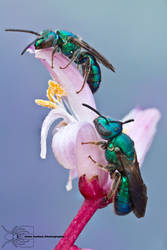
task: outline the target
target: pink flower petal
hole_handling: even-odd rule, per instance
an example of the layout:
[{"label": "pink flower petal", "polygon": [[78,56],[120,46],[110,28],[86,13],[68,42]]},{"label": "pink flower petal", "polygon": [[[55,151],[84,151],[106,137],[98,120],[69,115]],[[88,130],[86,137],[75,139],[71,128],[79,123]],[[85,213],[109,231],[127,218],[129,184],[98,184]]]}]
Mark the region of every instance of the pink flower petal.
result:
[{"label": "pink flower petal", "polygon": [[89,123],[75,122],[76,123],[71,123],[66,126],[59,129],[57,133],[54,134],[52,144],[53,153],[57,160],[63,167],[75,171],[70,171],[69,180],[66,187],[69,191],[72,187],[72,179],[77,176],[81,176],[85,174],[88,179],[90,179],[94,176],[99,176],[99,181],[101,186],[105,186],[105,190],[109,189],[111,185],[111,181],[112,180],[108,181],[108,173],[96,166],[88,157],[90,155],[99,163],[105,166],[107,163],[104,156],[104,151],[99,148],[101,147],[94,145],[82,145],[81,142],[94,141],[99,141],[100,138],[98,136],[93,125]]},{"label": "pink flower petal", "polygon": [[131,123],[124,125],[125,132],[134,140],[136,150],[138,159],[140,166],[143,162],[145,156],[151,144],[156,131],[157,124],[161,116],[159,111],[158,110],[154,108],[149,108],[151,109],[140,110],[142,109],[135,109],[130,112],[126,117],[124,117],[123,121],[133,118],[135,119],[134,123]]},{"label": "pink flower petal", "polygon": [[[100,147],[96,145],[86,144],[82,145],[82,142],[97,141],[101,140],[100,139],[96,132],[94,127],[89,123],[85,123],[80,129],[78,133],[76,147],[77,159],[77,163],[78,175],[81,176],[86,175],[87,178],[90,179],[95,176],[99,176],[99,183],[101,187],[109,187],[105,185],[108,183],[108,173],[99,167],[96,166],[88,156],[91,155],[91,156],[97,163],[102,164],[104,167],[107,163],[105,159],[104,152]],[[111,181],[110,179],[110,183],[111,185]]]},{"label": "pink flower petal", "polygon": [[140,115],[143,110],[140,108],[134,108],[136,109],[132,109],[127,115],[123,117],[124,118],[120,120],[125,121],[130,119],[134,119],[135,121],[130,123],[128,123],[124,125],[123,124],[123,128],[125,131],[125,132],[129,131],[128,132],[132,129],[133,129],[135,123],[136,123],[136,119],[138,116],[139,115]]},{"label": "pink flower petal", "polygon": [[87,83],[85,86],[82,91],[78,94],[76,94],[76,90],[77,92],[81,87],[83,83],[83,78],[81,74],[76,67],[72,64],[67,67],[67,69],[60,69],[60,66],[65,66],[69,61],[67,58],[60,53],[56,53],[54,56],[54,68],[51,68],[51,54],[53,49],[51,47],[50,49],[46,49],[38,50],[35,51],[35,57],[39,59],[47,69],[50,73],[54,80],[62,85],[65,90],[67,94],[68,103],[70,103],[71,108],[79,120],[87,121],[91,121],[92,122],[95,117],[95,113],[82,106],[82,103],[86,103],[95,108],[96,107],[94,98],[92,93]]}]

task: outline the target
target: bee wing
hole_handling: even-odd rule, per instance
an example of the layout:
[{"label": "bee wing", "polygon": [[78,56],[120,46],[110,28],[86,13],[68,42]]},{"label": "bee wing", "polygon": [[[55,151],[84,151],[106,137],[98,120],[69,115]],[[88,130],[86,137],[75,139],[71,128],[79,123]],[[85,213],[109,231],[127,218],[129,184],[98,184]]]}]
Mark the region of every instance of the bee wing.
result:
[{"label": "bee wing", "polygon": [[84,41],[74,37],[70,37],[70,39],[69,40],[74,43],[80,46],[89,52],[96,57],[96,59],[106,67],[113,71],[114,73],[115,71],[115,70],[112,64],[103,56],[96,50],[89,45],[89,44]]},{"label": "bee wing", "polygon": [[132,162],[127,159],[126,155],[119,151],[117,154],[122,166],[124,172],[128,179],[129,189],[130,194],[133,205],[134,206],[133,211],[136,216],[136,217],[141,218],[139,217],[144,217],[147,203],[147,188],[143,181],[140,171],[139,166],[137,159],[136,152],[135,153],[134,161]]}]

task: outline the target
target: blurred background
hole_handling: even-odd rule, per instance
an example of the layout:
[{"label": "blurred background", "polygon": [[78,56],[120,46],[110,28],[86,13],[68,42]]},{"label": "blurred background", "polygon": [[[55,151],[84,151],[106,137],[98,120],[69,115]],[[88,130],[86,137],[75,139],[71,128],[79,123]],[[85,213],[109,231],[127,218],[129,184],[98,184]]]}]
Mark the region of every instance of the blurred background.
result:
[{"label": "blurred background", "polygon": [[[155,107],[161,111],[162,115],[155,138],[141,170],[143,178],[148,188],[148,204],[146,214],[143,219],[137,219],[133,213],[123,217],[116,216],[113,211],[112,205],[98,211],[88,224],[76,242],[76,246],[92,248],[98,250],[162,250],[167,249],[166,207],[167,203],[166,192],[167,188],[166,183],[167,170],[165,164],[165,158],[167,145],[166,126],[167,122],[166,111],[167,79],[167,32],[166,28],[167,20],[167,0],[116,1],[110,0],[97,1],[91,0],[80,1],[52,0],[44,1],[0,0],[0,33],[1,41],[0,51],[1,59],[1,89],[0,93],[1,123],[0,137],[1,141],[0,199],[0,224],[11,230],[14,226],[25,225],[34,225],[35,234],[63,234],[69,224],[83,202],[83,198],[78,190],[78,184],[75,180],[72,192],[66,192],[65,187],[68,176],[68,172],[60,166],[54,158],[50,147],[52,135],[50,130],[48,141],[48,152],[46,160],[40,159],[40,130],[42,122],[49,110],[38,106],[34,103],[34,99],[45,97],[47,83],[50,78],[49,74],[39,61],[35,60],[33,56],[28,54],[20,57],[20,52],[35,37],[31,34],[11,33],[4,32],[4,28],[18,28],[31,29],[38,32],[46,28],[57,29],[64,29],[80,35],[86,41],[109,59],[116,69],[115,74],[101,66],[103,81],[99,90],[95,95],[98,109],[103,113],[114,116],[119,119],[139,104],[142,108]],[[47,250],[53,249],[57,241],[56,239],[35,239],[34,249]],[[4,230],[0,227],[0,244],[4,244]],[[8,249],[16,249],[12,244],[8,243],[4,248]]]}]

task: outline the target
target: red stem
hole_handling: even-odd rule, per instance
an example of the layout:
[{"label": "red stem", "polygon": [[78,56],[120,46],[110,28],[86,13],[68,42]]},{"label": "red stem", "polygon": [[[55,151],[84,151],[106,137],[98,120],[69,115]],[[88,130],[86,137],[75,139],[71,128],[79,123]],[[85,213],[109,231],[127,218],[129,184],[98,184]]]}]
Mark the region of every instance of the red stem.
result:
[{"label": "red stem", "polygon": [[68,250],[74,243],[85,226],[88,222],[99,207],[101,200],[101,199],[96,200],[92,199],[86,199],[83,203],[80,209],[75,217],[64,234],[64,237],[60,240],[58,244],[54,249],[55,250]]}]

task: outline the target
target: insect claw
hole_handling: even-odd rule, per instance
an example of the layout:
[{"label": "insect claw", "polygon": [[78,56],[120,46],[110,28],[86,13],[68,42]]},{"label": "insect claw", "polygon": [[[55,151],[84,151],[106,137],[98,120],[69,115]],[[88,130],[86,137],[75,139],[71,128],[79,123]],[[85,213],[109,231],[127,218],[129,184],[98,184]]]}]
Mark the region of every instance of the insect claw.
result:
[{"label": "insect claw", "polygon": [[90,154],[88,157],[94,164],[98,164],[97,163],[91,156]]},{"label": "insect claw", "polygon": [[82,90],[84,86],[84,84],[79,91],[76,91],[76,94],[79,94]]}]

